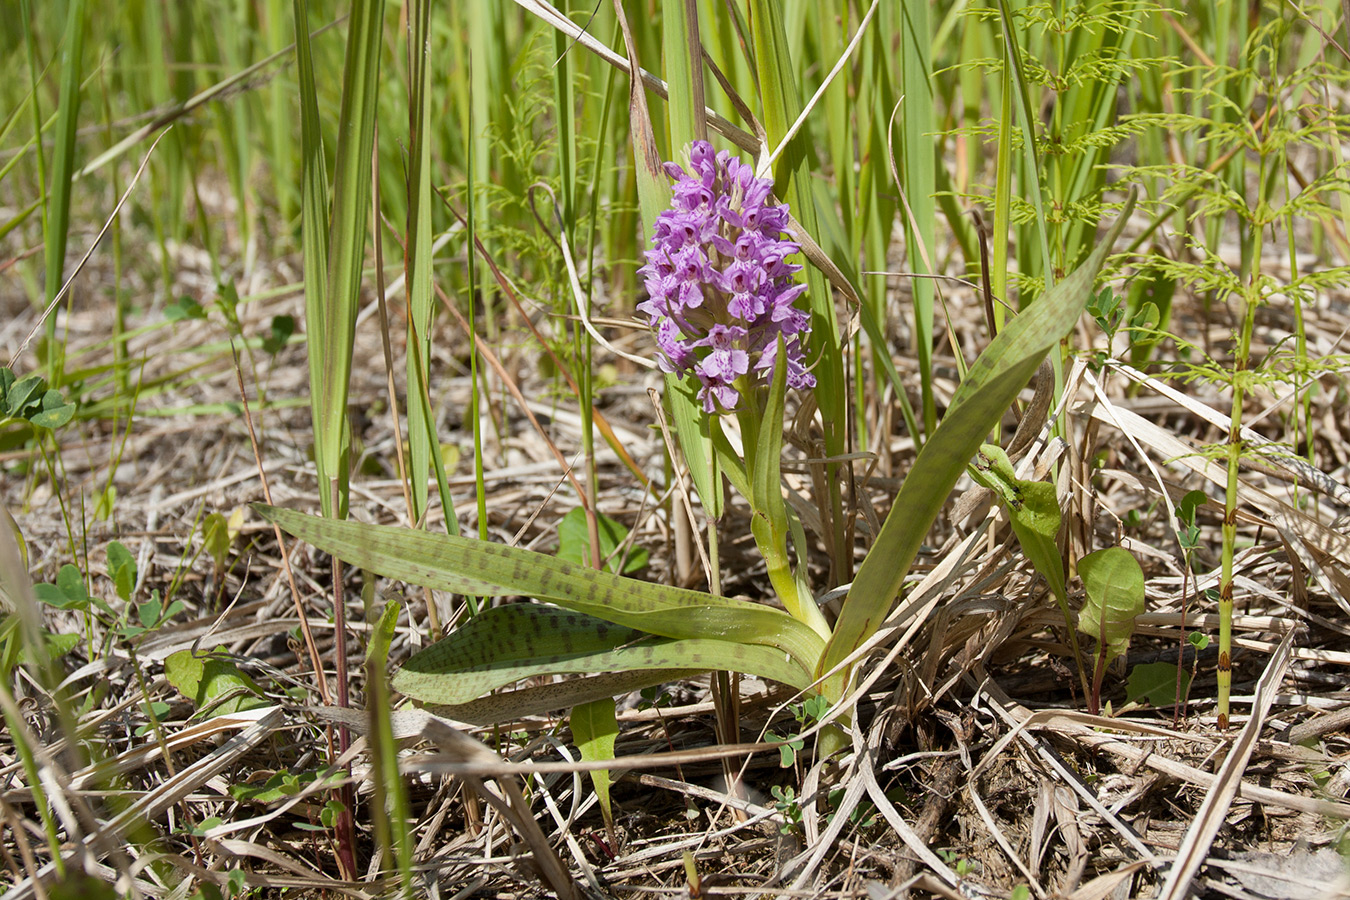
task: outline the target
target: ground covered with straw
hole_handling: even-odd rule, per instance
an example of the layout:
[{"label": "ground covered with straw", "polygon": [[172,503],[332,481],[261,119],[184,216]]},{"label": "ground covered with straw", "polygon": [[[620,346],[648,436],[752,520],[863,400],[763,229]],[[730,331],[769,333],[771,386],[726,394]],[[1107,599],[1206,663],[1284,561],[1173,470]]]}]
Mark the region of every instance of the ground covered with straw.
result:
[{"label": "ground covered with straw", "polygon": [[[468,618],[481,601],[348,568],[272,527],[253,503],[321,512],[304,273],[297,205],[264,176],[281,152],[262,128],[269,89],[295,90],[291,69],[264,70],[201,110],[184,109],[162,146],[177,162],[138,169],[151,136],[94,179],[75,180],[66,267],[72,290],[44,319],[43,227],[22,210],[38,196],[31,158],[4,179],[0,219],[17,219],[1,245],[0,358],[19,376],[49,372],[57,340],[66,358],[56,390],[77,409],[54,430],[0,407],[0,498],[15,527],[0,527],[5,732],[0,737],[0,881],[6,897],[744,897],[1350,897],[1345,821],[1350,820],[1350,400],[1350,256],[1347,252],[1346,79],[1321,75],[1312,101],[1292,65],[1242,56],[1269,81],[1250,110],[1211,115],[1270,137],[1280,104],[1316,138],[1238,148],[1249,167],[1229,174],[1222,148],[1182,171],[1190,134],[1113,133],[1101,159],[1127,174],[1099,185],[1082,247],[1120,211],[1131,183],[1145,189],[1077,326],[1004,417],[1000,436],[1024,478],[1052,483],[1062,516],[1054,547],[1070,566],[1101,547],[1125,547],[1143,570],[1146,600],[1124,652],[1097,669],[1095,635],[1073,632],[994,492],[963,476],[926,536],[901,596],[855,660],[844,752],[827,761],[816,750],[829,704],[762,677],[703,674],[620,695],[612,762],[585,764],[565,708],[485,724],[392,693],[387,676]],[[517,157],[478,173],[487,225],[440,215],[435,274],[448,293],[427,337],[432,424],[461,533],[554,554],[585,503],[620,525],[618,547],[640,579],[707,590],[707,522],[662,406],[656,341],[639,313],[638,200],[622,174],[602,184],[587,275],[593,335],[579,326],[564,261],[576,265],[556,197],[503,176]],[[871,344],[845,292],[835,293],[852,394],[846,463],[831,454],[813,398],[788,393],[780,486],[806,537],[801,569],[832,624],[848,591],[830,554],[829,482],[841,484],[854,571],[885,522],[920,448],[875,357],[888,354],[923,429],[925,394],[939,420],[989,335],[997,290],[1043,290],[1043,272],[986,282],[970,218],[939,219],[928,260],[908,255],[903,203],[877,258],[862,250],[863,270],[943,273],[945,280],[881,276],[887,345]],[[446,530],[434,480],[420,524],[408,489],[408,298],[401,205],[374,252],[366,241],[346,410],[351,430],[349,517],[357,521]],[[501,76],[518,91],[485,159],[522,151],[519,133],[554,142],[546,16],[515,11],[505,29],[525,57]],[[756,510],[733,492],[716,527],[720,593],[780,606],[751,527]],[[927,194],[979,207],[968,169],[994,168],[989,97],[983,108],[928,123],[953,173]],[[1258,11],[1246,37],[1299,51],[1321,38],[1305,14],[1274,7]],[[1217,685],[1220,589],[1232,591],[1232,716],[1220,728]],[[916,352],[918,283],[938,286],[931,359]],[[1209,31],[1162,9],[1133,27],[1167,27],[1177,56]],[[469,212],[462,144],[445,167],[444,207]],[[807,95],[844,49],[811,38]],[[224,145],[254,139],[269,146],[239,179]],[[129,186],[132,208],[81,267],[78,263]],[[380,171],[403,189],[405,148],[388,138]],[[398,616],[386,660],[366,658],[391,603]],[[817,176],[842,211],[847,173],[823,164]],[[589,770],[609,769],[613,822],[605,821]],[[1029,202],[1008,232],[1039,255]],[[85,161],[115,142],[101,125],[78,145]],[[469,25],[450,14],[436,46],[469,40]],[[1148,278],[1164,311],[1123,303]],[[591,410],[568,380],[589,359]],[[328,36],[332,86],[336,106],[342,41]],[[962,21],[998,34],[995,5]],[[469,273],[466,226],[486,237]],[[65,18],[53,15],[42,37],[54,53]],[[230,75],[263,57],[220,55]],[[1075,615],[1088,601],[1074,576],[1067,591]],[[183,206],[167,221],[163,197],[175,189]],[[1196,183],[1191,195],[1169,194],[1171,177]],[[618,27],[606,4],[592,34]],[[7,136],[7,158],[23,158],[22,139]],[[398,765],[380,750],[387,725]],[[144,123],[113,120],[120,137]],[[613,440],[586,437],[596,421]],[[57,86],[38,94],[55,111]]]}]

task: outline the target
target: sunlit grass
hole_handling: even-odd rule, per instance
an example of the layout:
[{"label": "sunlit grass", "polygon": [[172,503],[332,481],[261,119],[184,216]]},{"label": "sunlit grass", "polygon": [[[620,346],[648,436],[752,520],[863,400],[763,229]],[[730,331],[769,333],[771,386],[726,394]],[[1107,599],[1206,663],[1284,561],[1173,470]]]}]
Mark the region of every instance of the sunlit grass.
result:
[{"label": "sunlit grass", "polygon": [[[554,506],[581,506],[587,567],[603,569],[602,511],[658,517],[644,535],[663,568],[644,575],[723,600],[727,582],[786,608],[809,648],[780,681],[843,704],[863,647],[901,596],[933,520],[952,528],[949,489],[968,461],[915,462],[946,420],[971,431],[938,449],[1009,440],[1004,402],[967,421],[952,413],[991,377],[974,361],[1044,298],[1092,313],[1045,346],[1055,374],[1047,434],[1065,439],[1033,481],[1058,485],[1066,523],[1033,562],[1074,585],[1076,561],[1140,525],[1106,519],[1084,497],[1126,451],[1076,432],[1085,375],[1118,388],[1127,369],[1205,390],[1227,429],[1196,434],[1197,451],[1223,463],[1226,481],[1205,487],[1221,518],[1209,563],[1217,594],[1219,662],[1191,694],[1213,696],[1220,729],[1229,724],[1234,608],[1242,609],[1243,467],[1256,454],[1244,429],[1257,425],[1315,471],[1338,464],[1318,403],[1344,386],[1344,345],[1319,333],[1318,315],[1350,287],[1347,61],[1323,35],[1345,35],[1338,4],[1197,4],[1184,12],[1153,2],[812,3],[807,0],[646,0],[622,4],[532,0],[303,2],[23,2],[0,33],[0,252],[7,312],[43,338],[7,364],[55,393],[0,406],[0,458],[21,537],[39,497],[60,510],[59,549],[28,561],[39,583],[72,562],[90,587],[101,585],[102,526],[144,499],[126,480],[138,436],[165,419],[205,423],[243,415],[234,370],[268,441],[284,442],[293,458],[282,477],[330,518],[385,516],[411,527],[494,541],[554,528]],[[686,381],[632,363],[656,358],[638,306],[654,220],[672,201],[663,163],[703,138],[765,168],[802,244],[814,392],[757,394],[760,414],[733,424],[704,416]],[[410,890],[414,862],[391,730],[370,735],[386,815],[374,819],[388,872]],[[559,486],[538,509],[503,514],[488,479],[519,453],[512,420],[525,419]],[[459,595],[428,590],[380,622],[385,642],[406,622],[416,648],[489,605],[468,582]],[[613,434],[610,389],[641,383],[661,395],[638,429],[664,429],[671,453],[644,469]],[[363,682],[380,692],[375,726],[388,717],[381,668],[388,644],[375,646],[370,681],[347,671],[346,640],[366,641],[374,606],[353,630],[337,564],[332,658],[342,706]],[[142,181],[62,303],[42,317],[159,136]],[[343,789],[335,844],[346,878],[361,876],[355,795]],[[1162,551],[1202,566],[1165,491],[1148,514],[1177,539]],[[353,420],[394,421],[393,441],[356,453]],[[739,733],[730,680],[718,677],[714,698],[724,743]],[[60,861],[64,825],[37,796],[44,855]],[[535,400],[580,419],[573,447],[528,407]],[[371,500],[357,459],[400,483],[398,503]],[[1131,189],[1141,197],[1118,248],[1101,244]],[[387,328],[387,361],[352,358],[360,335]],[[373,365],[394,388],[374,405],[351,385]],[[5,713],[29,782],[41,762],[6,704]],[[1037,638],[1056,649],[1078,641],[1068,611]],[[900,478],[911,465],[932,482],[909,485],[884,495],[867,478]],[[814,598],[851,582],[851,605],[821,613]],[[1020,356],[1002,372],[1010,402],[1028,376]],[[6,682],[35,633],[28,624],[4,661]],[[117,624],[86,606],[81,641]],[[1336,585],[1315,559],[1298,592]],[[309,378],[271,383],[304,352]],[[1096,280],[1074,270],[1119,250]],[[750,547],[765,569],[730,571]],[[680,640],[715,640],[680,620]],[[599,460],[612,450],[624,463],[616,477]],[[755,675],[779,673],[755,650]],[[1278,313],[1285,336],[1262,343]],[[85,451],[110,435],[106,460]],[[282,415],[306,406],[309,426]],[[607,727],[613,708],[587,707]],[[48,417],[71,403],[70,424]]]}]

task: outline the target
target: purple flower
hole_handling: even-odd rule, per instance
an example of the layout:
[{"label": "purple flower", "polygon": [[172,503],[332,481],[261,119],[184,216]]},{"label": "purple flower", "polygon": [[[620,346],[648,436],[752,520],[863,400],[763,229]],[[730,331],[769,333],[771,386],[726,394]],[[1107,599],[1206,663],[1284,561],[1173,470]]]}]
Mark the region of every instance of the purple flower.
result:
[{"label": "purple flower", "polygon": [[656,332],[660,367],[665,371],[700,379],[699,399],[707,413],[736,409],[742,384],[770,380],[776,364],[779,335],[783,338],[789,387],[809,390],[816,382],[803,362],[803,345],[810,329],[810,316],[794,304],[806,288],[792,281],[801,266],[785,261],[800,248],[782,235],[788,221],[788,207],[772,203],[772,181],[755,177],[753,166],[724,151],[716,153],[707,141],[697,141],[689,148],[687,168],[667,161],[662,168],[674,181],[672,207],[658,215],[646,264],[641,270],[649,297],[638,305]]}]

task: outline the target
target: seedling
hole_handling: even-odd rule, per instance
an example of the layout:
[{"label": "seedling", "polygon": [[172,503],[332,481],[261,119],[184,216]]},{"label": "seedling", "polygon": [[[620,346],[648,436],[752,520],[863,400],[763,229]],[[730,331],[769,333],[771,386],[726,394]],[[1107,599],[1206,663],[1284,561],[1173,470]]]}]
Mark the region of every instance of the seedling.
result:
[{"label": "seedling", "polygon": [[1079,561],[1079,572],[1084,584],[1086,599],[1079,616],[1079,629],[1099,641],[1089,702],[1089,711],[1095,715],[1099,712],[1101,684],[1108,662],[1125,652],[1134,629],[1136,617],[1144,611],[1144,578],[1142,570],[1132,554],[1120,547],[1108,547],[1090,554]]}]

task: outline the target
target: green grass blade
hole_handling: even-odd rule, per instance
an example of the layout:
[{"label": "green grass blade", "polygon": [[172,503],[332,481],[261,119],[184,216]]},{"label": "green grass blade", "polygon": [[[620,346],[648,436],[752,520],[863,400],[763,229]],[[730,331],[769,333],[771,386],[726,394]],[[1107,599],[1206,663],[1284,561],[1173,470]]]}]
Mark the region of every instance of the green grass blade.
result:
[{"label": "green grass blade", "polygon": [[[68,9],[64,41],[61,53],[60,89],[51,181],[44,218],[45,305],[50,305],[63,285],[65,256],[68,242],[72,186],[75,172],[75,155],[80,104],[81,67],[87,21],[87,0],[73,0]],[[61,388],[64,372],[64,347],[57,339],[57,317],[51,314],[46,323],[48,383],[55,389]]]},{"label": "green grass blade", "polygon": [[[305,280],[306,319],[312,329],[308,359],[311,388],[314,392],[311,402],[316,442],[321,429],[317,390],[324,376],[325,362],[322,353],[321,329],[326,314],[328,249],[328,173],[318,109],[318,91],[315,79],[306,0],[295,0],[293,6],[301,120],[302,181],[301,186],[302,257]],[[330,508],[326,490],[321,502],[326,511]]]},{"label": "green grass blade", "polygon": [[[407,230],[406,240],[408,321],[407,348],[407,410],[409,453],[409,477],[413,507],[411,512],[414,523],[425,522],[428,503],[428,479],[433,453],[439,453],[429,392],[429,363],[431,352],[431,324],[435,301],[432,285],[432,214],[430,113],[432,94],[428,84],[430,21],[430,0],[415,0],[410,4],[408,20],[409,160]],[[454,533],[458,525],[451,506],[445,508],[446,527]],[[450,491],[440,491],[443,505]]]},{"label": "green grass blade", "polygon": [[694,141],[706,139],[706,124],[701,44],[699,38],[699,20],[696,0],[664,0],[662,17],[665,72],[666,81],[669,88],[669,118],[672,153],[678,154],[681,148]]},{"label": "green grass blade", "polygon": [[[957,390],[939,428],[920,451],[871,550],[860,567],[816,674],[820,675],[839,664],[875,632],[891,608],[922,541],[970,459],[1048,353],[1077,320],[1087,302],[1096,275],[1134,207],[1133,193],[1116,221],[1086,262],[1007,326],[973,364]],[[847,671],[831,676],[823,691],[832,701],[842,697],[849,678]]]},{"label": "green grass blade", "polygon": [[[650,233],[659,214],[669,206],[672,194],[668,178],[663,171],[657,141],[642,79],[637,75],[630,75],[629,111],[630,115],[630,130],[635,162],[635,173],[644,234]],[[622,6],[617,4],[615,8],[619,16],[631,73],[642,72],[636,43]]]},{"label": "green grass blade", "polygon": [[[31,23],[30,12],[30,0],[20,2],[21,24],[24,31],[29,75],[29,90],[27,99],[33,117],[33,136],[24,148],[0,168],[0,182],[19,161],[30,146],[34,148],[36,162],[39,197],[34,200],[25,211],[14,217],[4,228],[5,233],[22,222],[31,210],[41,206],[44,231],[46,226],[48,196],[47,187],[46,156],[42,138],[45,128],[42,116],[39,87],[46,73],[45,66],[40,76],[38,70],[38,52],[36,44],[36,30]],[[10,120],[18,119],[17,110]],[[8,121],[4,131],[8,132]]]},{"label": "green grass blade", "polygon": [[[281,222],[274,232],[289,234],[299,211],[299,195],[293,157],[293,117],[290,92],[286,83],[277,78],[267,89],[267,115],[268,163]],[[284,20],[284,0],[267,0],[260,30],[270,55],[279,54],[286,46]]]},{"label": "green grass blade", "polygon": [[[669,130],[673,155],[680,156],[687,145],[707,137],[702,56],[696,0],[665,0],[662,15],[665,74],[669,90]],[[721,479],[716,474],[710,434],[712,425],[698,403],[693,392],[673,376],[667,374],[665,397],[682,451],[697,493],[712,523],[720,518],[724,503]],[[709,541],[716,557],[716,527],[710,524]],[[645,223],[644,238],[651,233],[653,222],[649,218]],[[714,583],[718,583],[718,573],[713,573]]]},{"label": "green grass blade", "polygon": [[318,380],[313,382],[315,453],[322,499],[327,515],[345,515],[350,451],[350,431],[346,413],[355,320],[359,304],[371,187],[371,172],[384,0],[354,0],[349,26],[329,228],[326,290],[319,320],[308,320],[311,376],[315,374],[313,361],[318,358]]},{"label": "green grass blade", "polygon": [[991,326],[996,332],[1002,329],[1010,299],[1008,292],[1009,259],[1011,246],[1011,215],[1013,140],[1014,117],[1013,112],[1013,67],[1004,64],[1000,78],[1000,105],[995,168],[993,230],[991,236],[989,275],[990,285],[994,300],[994,320]]},{"label": "green grass blade", "polygon": [[[901,30],[900,69],[905,98],[900,114],[902,129],[902,151],[900,155],[900,173],[909,213],[903,217],[910,270],[922,276],[932,274],[935,246],[935,205],[936,157],[933,101],[930,77],[931,34],[927,3],[906,3],[901,5]],[[930,435],[938,422],[933,392],[932,363],[934,328],[934,281],[920,276],[912,281],[915,324],[914,340],[920,372],[921,405],[924,433]]]},{"label": "green grass blade", "polygon": [[[656,219],[671,203],[670,181],[662,169],[657,149],[657,140],[642,81],[639,77],[630,77],[629,109],[637,188],[644,238],[652,233]],[[680,380],[666,374],[664,395],[696,490],[712,517],[720,515],[723,499],[719,481],[712,477],[711,452],[706,419],[692,392],[686,389]],[[631,68],[635,72],[641,72],[636,42],[621,5],[616,6]]]},{"label": "green grass blade", "polygon": [[1046,289],[1053,284],[1054,267],[1049,241],[1036,146],[1036,124],[1039,120],[1032,108],[1029,87],[1021,52],[1015,36],[1015,28],[1008,0],[998,0],[1005,55],[1003,64],[1012,68],[1012,79],[1005,79],[1005,86],[1011,85],[1022,132],[1024,164],[1022,174],[1028,183],[1023,186],[1023,193],[1029,195],[1036,212],[1036,223],[1040,240]]}]

